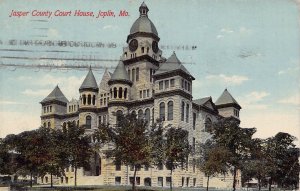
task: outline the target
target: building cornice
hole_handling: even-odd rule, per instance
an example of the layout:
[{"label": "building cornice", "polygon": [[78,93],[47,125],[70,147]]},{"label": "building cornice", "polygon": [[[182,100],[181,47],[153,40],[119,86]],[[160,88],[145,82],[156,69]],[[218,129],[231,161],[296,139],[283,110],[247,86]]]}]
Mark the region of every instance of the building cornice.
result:
[{"label": "building cornice", "polygon": [[165,97],[170,96],[179,95],[186,98],[187,99],[192,100],[192,98],[193,98],[191,94],[189,94],[182,90],[178,89],[175,90],[165,91],[159,93],[155,93],[154,95],[154,99]]}]

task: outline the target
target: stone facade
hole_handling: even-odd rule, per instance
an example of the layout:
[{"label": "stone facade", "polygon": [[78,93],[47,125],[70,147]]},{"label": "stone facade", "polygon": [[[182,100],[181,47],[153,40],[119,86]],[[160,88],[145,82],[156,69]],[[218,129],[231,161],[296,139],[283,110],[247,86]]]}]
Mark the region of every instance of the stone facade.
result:
[{"label": "stone facade", "polygon": [[[85,125],[87,134],[91,133],[102,123],[116,124],[116,113],[125,114],[135,112],[139,118],[143,118],[151,124],[158,119],[162,119],[164,124],[183,128],[189,131],[189,143],[194,147],[197,143],[206,141],[211,136],[207,131],[207,124],[214,122],[221,116],[226,117],[232,116],[239,119],[239,112],[241,108],[226,89],[215,104],[210,97],[194,100],[192,94],[192,85],[194,78],[182,64],[174,52],[168,59],[162,57],[162,52],[158,47],[159,38],[155,27],[148,17],[148,7],[143,3],[139,8],[140,16],[133,25],[127,38],[128,47],[124,47],[120,62],[112,74],[106,70],[98,86],[91,67],[79,90],[80,95],[78,100],[73,99],[69,102],[57,86],[41,103],[42,107],[41,124],[51,128],[61,128],[71,121],[76,122],[79,126]],[[91,159],[91,171],[85,171],[81,168],[78,172],[78,185],[129,185],[133,176],[133,169],[129,166],[117,166],[109,159],[104,158],[99,150]],[[172,177],[173,187],[205,187],[206,181],[204,174],[197,169],[191,155],[187,169],[176,169]],[[137,185],[163,187],[170,186],[170,171],[164,167],[143,167],[137,171]],[[212,179],[212,186],[219,187],[231,187],[232,177],[228,174],[227,177],[222,176]],[[74,184],[74,168],[66,168],[66,176],[57,178],[57,183],[64,184]],[[46,176],[41,182],[46,183],[50,180]]]}]

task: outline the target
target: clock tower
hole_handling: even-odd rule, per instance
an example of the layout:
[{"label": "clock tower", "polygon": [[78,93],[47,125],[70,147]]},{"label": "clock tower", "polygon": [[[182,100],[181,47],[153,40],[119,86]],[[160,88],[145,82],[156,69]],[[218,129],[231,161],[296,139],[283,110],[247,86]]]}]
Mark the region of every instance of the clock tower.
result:
[{"label": "clock tower", "polygon": [[129,45],[123,48],[123,54],[121,58],[124,64],[129,77],[133,84],[131,95],[131,99],[135,99],[139,100],[148,99],[152,97],[153,89],[153,75],[158,68],[159,68],[160,64],[164,59],[162,56],[162,51],[158,48],[158,43],[160,39],[157,32],[156,28],[152,22],[148,17],[148,12],[149,10],[146,4],[143,2],[139,8],[140,15],[138,19],[135,21],[130,30],[130,33],[127,38],[127,44]]}]

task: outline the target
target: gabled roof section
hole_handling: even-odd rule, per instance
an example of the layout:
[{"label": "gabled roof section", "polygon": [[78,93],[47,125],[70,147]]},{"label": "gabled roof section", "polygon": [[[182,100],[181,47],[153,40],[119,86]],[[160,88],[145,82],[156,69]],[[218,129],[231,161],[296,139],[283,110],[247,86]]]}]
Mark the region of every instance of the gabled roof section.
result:
[{"label": "gabled roof section", "polygon": [[215,104],[217,107],[220,106],[229,105],[227,106],[233,105],[237,106],[240,110],[241,108],[241,107],[238,103],[229,92],[227,89],[227,87],[222,94],[217,100],[215,103]]},{"label": "gabled roof section", "polygon": [[204,105],[207,101],[211,100],[211,97],[203,97],[205,98],[201,98],[199,99],[193,100],[193,104],[194,103],[198,105]]},{"label": "gabled roof section", "polygon": [[120,60],[116,68],[111,77],[111,80],[123,80],[130,81],[128,74],[126,70],[123,62],[121,61]]},{"label": "gabled roof section", "polygon": [[185,73],[191,76],[191,75],[188,71],[183,65],[176,55],[174,51],[173,53],[166,61],[166,62],[161,64],[160,68],[156,71],[155,75],[166,73],[178,70],[180,70]]},{"label": "gabled roof section", "polygon": [[109,89],[108,82],[111,78],[111,74],[112,75],[106,68],[105,70],[99,86],[100,92],[103,91],[108,91]]},{"label": "gabled roof section", "polygon": [[218,113],[218,111],[214,103],[213,102],[211,97],[203,97],[205,98],[201,98],[199,99],[193,100],[193,104],[195,104],[199,106],[200,108],[207,109],[216,113]]},{"label": "gabled roof section", "polygon": [[64,103],[68,103],[69,102],[67,98],[64,95],[58,86],[58,84],[54,89],[46,98],[41,101],[41,103],[44,103],[50,101],[59,101]]},{"label": "gabled roof section", "polygon": [[97,91],[98,89],[97,83],[91,68],[90,66],[89,71],[87,75],[79,89],[80,91],[86,89],[92,89]]}]

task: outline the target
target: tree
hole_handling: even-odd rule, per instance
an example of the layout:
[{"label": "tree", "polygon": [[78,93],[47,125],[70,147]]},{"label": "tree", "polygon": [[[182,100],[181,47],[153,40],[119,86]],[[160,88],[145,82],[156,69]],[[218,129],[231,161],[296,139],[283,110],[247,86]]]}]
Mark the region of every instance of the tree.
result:
[{"label": "tree", "polygon": [[165,139],[166,139],[164,148],[165,152],[165,158],[166,166],[171,172],[171,179],[170,188],[172,191],[172,176],[173,170],[177,168],[180,164],[183,167],[187,164],[190,151],[191,151],[188,139],[188,131],[181,128],[177,128],[169,127],[166,132],[165,135]]},{"label": "tree", "polygon": [[67,127],[63,127],[61,134],[59,134],[61,143],[63,145],[62,149],[65,148],[64,151],[67,155],[66,154],[65,159],[69,161],[69,163],[75,170],[75,177],[74,185],[77,186],[77,172],[78,168],[83,167],[84,169],[88,169],[89,167],[89,160],[92,154],[93,154],[92,149],[90,142],[91,142],[91,137],[85,134],[85,129],[83,126],[79,127],[74,123],[76,122],[69,122],[68,125],[68,129]]},{"label": "tree", "polygon": [[225,148],[229,151],[231,156],[227,162],[233,167],[232,175],[233,173],[233,190],[236,190],[236,182],[237,169],[241,169],[242,163],[250,154],[252,135],[256,132],[256,128],[241,128],[239,125],[239,121],[232,117],[227,118],[222,118],[212,125],[212,138],[216,143],[217,145]]},{"label": "tree", "polygon": [[206,190],[208,191],[209,185],[209,181],[210,177],[213,177],[219,174],[225,174],[227,173],[229,169],[229,165],[226,163],[228,162],[230,157],[230,152],[226,149],[228,148],[221,147],[210,141],[208,141],[205,143],[200,145],[199,151],[197,152],[196,153],[198,157],[197,159],[198,163],[198,166],[202,172],[204,172],[207,177],[207,185]]},{"label": "tree", "polygon": [[153,159],[150,157],[152,156],[151,145],[149,134],[150,133],[147,126],[147,122],[141,119],[137,119],[135,114],[131,114],[124,116],[122,115],[118,116],[118,122],[116,126],[109,129],[109,133],[114,147],[106,152],[107,156],[114,159],[115,164],[122,164],[129,165],[134,167],[134,175],[132,185],[132,190],[135,190],[136,174],[137,169],[141,167],[142,165],[149,166],[151,165]]}]

